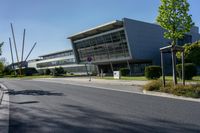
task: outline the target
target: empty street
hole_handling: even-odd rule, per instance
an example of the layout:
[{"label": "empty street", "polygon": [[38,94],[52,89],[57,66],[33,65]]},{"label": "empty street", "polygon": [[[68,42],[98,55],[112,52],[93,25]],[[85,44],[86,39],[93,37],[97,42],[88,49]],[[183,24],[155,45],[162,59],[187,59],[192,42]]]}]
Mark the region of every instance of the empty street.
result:
[{"label": "empty street", "polygon": [[1,80],[2,83],[7,86],[9,90],[8,93],[10,98],[9,102],[10,108],[9,123],[9,133],[50,133],[48,132],[57,133],[131,133],[136,132],[140,133],[161,132],[163,133],[174,132],[186,133],[191,132],[200,132],[200,103],[196,102],[187,102],[187,101],[171,99],[124,92],[87,87],[57,83],[43,82],[28,80]]}]

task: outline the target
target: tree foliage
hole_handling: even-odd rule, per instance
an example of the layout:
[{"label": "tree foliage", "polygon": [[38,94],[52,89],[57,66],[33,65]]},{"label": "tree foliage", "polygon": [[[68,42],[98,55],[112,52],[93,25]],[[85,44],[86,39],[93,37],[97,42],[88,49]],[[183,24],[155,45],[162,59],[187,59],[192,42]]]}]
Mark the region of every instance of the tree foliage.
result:
[{"label": "tree foliage", "polygon": [[157,18],[157,21],[161,27],[167,30],[164,34],[164,37],[168,39],[172,40],[172,44],[173,46],[176,45],[177,39],[179,39],[183,38],[184,34],[190,31],[191,27],[195,24],[192,21],[191,15],[188,14],[189,8],[189,3],[186,1],[188,0],[161,0],[161,4],[159,8],[159,14]]},{"label": "tree foliage", "polygon": [[2,47],[4,43],[3,41],[1,44],[0,42],[0,55],[2,55]]},{"label": "tree foliage", "polygon": [[4,65],[1,61],[0,63],[0,75],[2,75],[4,70]]},{"label": "tree foliage", "polygon": [[54,70],[54,76],[59,76],[65,73],[64,69],[62,68],[64,67],[58,67],[57,69],[57,66]]},{"label": "tree foliage", "polygon": [[[198,42],[195,42],[191,44],[186,44],[182,47],[184,47],[185,58],[185,62],[189,63],[193,63],[199,66],[200,64],[200,41],[196,41]],[[181,53],[177,53],[177,57],[180,61],[181,59]]]}]

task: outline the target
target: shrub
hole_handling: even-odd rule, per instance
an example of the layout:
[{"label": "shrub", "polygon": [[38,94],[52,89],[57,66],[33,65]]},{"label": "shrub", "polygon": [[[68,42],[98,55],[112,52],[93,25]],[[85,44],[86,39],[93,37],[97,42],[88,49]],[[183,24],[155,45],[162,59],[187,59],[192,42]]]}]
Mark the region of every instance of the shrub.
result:
[{"label": "shrub", "polygon": [[73,75],[75,74],[71,72],[70,75],[74,76]]},{"label": "shrub", "polygon": [[174,86],[172,82],[167,82],[165,87],[162,86],[162,81],[160,80],[154,80],[148,83],[144,86],[144,89],[150,91],[158,91],[162,92],[169,93],[179,96],[191,97],[196,98],[200,98],[200,84],[193,84],[187,85],[183,86],[185,85],[179,85],[181,84]]},{"label": "shrub", "polygon": [[131,71],[127,68],[120,68],[120,71],[119,69],[121,76],[129,76],[130,72]]},{"label": "shrub", "polygon": [[11,71],[10,75],[12,76],[16,76],[16,71],[12,70],[14,71]]},{"label": "shrub", "polygon": [[97,76],[97,72],[96,71],[92,71],[92,75],[91,73],[92,76]]},{"label": "shrub", "polygon": [[[200,65],[200,51],[199,53],[200,49],[200,41],[196,41],[198,42],[195,42],[191,44],[186,44],[182,47],[184,47],[185,58],[185,62],[191,62],[197,65]],[[177,56],[179,60],[180,62],[181,60],[181,53],[179,52],[178,51]]]},{"label": "shrub", "polygon": [[61,67],[57,68],[55,68],[54,71],[54,76],[59,76],[65,73],[64,69]]},{"label": "shrub", "polygon": [[[20,74],[27,76],[32,76],[34,74],[38,73],[36,69],[31,67],[29,68],[23,68],[21,72],[23,72]],[[17,69],[15,70],[16,74],[20,75],[18,74],[20,73],[19,69]]]},{"label": "shrub", "polygon": [[176,87],[175,85],[172,91],[173,94],[180,96],[184,96],[188,97],[199,98],[200,96],[200,85],[184,85],[186,86],[181,85],[177,85]]},{"label": "shrub", "polygon": [[14,71],[9,68],[10,67],[5,67],[4,71],[3,69],[3,74],[6,75],[11,75],[11,72]]},{"label": "shrub", "polygon": [[144,89],[150,91],[159,90],[160,89],[162,85],[162,81],[160,80],[155,80],[153,81],[152,81],[148,83],[144,86]]},{"label": "shrub", "polygon": [[46,69],[44,73],[46,75],[50,75],[51,72],[50,69]]},{"label": "shrub", "polygon": [[36,69],[31,67],[29,68],[23,68],[22,70],[22,74],[24,74],[26,76],[32,76],[34,74],[38,73]]},{"label": "shrub", "polygon": [[161,74],[161,67],[159,66],[148,66],[146,67],[145,68],[145,77],[148,79],[156,79],[160,78]]},{"label": "shrub", "polygon": [[[184,63],[185,77],[186,80],[191,80],[194,75],[195,77],[197,73],[197,69],[195,65],[196,64],[190,63],[186,63],[185,65]],[[179,78],[182,78],[182,64],[178,64],[177,66],[176,64],[177,73]]]}]

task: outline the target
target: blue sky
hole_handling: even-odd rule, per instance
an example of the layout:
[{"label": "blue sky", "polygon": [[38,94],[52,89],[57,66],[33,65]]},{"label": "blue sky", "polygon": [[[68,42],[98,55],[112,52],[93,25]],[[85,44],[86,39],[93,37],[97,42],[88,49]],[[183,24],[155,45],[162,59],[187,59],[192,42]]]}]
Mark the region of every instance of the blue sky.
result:
[{"label": "blue sky", "polygon": [[[8,39],[11,35],[10,23],[12,22],[14,27],[16,38],[17,45],[21,55],[21,50],[23,29],[26,28],[25,55],[27,55],[33,44],[37,42],[36,48],[34,50],[29,59],[33,59],[38,57],[40,55],[65,49],[70,49],[71,45],[70,41],[65,38],[73,34],[99,25],[110,21],[118,19],[120,20],[125,17],[129,18],[148,22],[152,23],[155,22],[156,17],[158,8],[161,0],[0,0],[0,42],[4,41],[6,43],[3,47],[3,57],[6,57],[9,62],[11,62],[11,59],[9,46]],[[200,19],[199,15],[200,9],[199,10],[200,0],[187,0],[190,4],[190,12],[194,21],[196,25],[200,27]]]}]

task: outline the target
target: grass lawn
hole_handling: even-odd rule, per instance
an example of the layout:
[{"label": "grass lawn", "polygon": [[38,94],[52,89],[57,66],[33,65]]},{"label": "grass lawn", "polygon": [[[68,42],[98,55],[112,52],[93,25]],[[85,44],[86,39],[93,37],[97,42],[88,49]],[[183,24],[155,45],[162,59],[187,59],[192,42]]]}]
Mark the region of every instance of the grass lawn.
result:
[{"label": "grass lawn", "polygon": [[191,81],[195,81],[200,82],[200,76],[196,76],[192,78],[194,79]]},{"label": "grass lawn", "polygon": [[[146,81],[148,80],[144,77],[146,76],[125,76],[127,77],[123,76],[122,75],[121,80],[137,80]],[[200,84],[200,76],[195,76],[195,78],[194,76],[192,80],[187,80],[187,82],[199,82]],[[115,79],[111,76],[105,76],[107,77],[99,78],[101,77],[95,77],[98,79],[102,79],[113,80],[117,80],[119,79]],[[167,76],[165,77],[167,81],[172,81],[173,80],[172,76]],[[178,81],[181,81],[181,79],[178,79]],[[162,78],[163,77],[159,78],[162,79]]]}]

